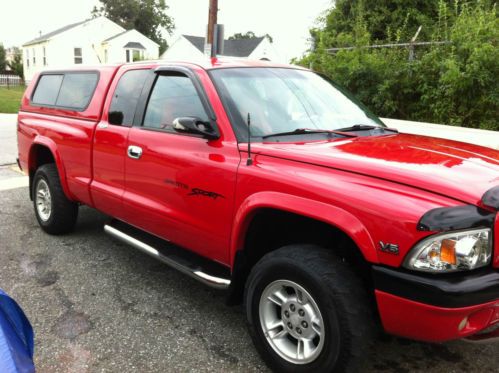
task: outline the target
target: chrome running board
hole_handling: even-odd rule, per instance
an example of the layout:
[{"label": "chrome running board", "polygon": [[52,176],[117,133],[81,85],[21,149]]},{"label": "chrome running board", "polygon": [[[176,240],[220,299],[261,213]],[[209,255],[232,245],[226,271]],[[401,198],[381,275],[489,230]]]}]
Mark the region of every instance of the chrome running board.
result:
[{"label": "chrome running board", "polygon": [[175,269],[213,288],[220,289],[227,289],[230,284],[230,272],[229,268],[207,259],[189,251],[178,247],[166,241],[119,221],[116,220],[104,226],[104,231],[119,240],[149,255]]}]

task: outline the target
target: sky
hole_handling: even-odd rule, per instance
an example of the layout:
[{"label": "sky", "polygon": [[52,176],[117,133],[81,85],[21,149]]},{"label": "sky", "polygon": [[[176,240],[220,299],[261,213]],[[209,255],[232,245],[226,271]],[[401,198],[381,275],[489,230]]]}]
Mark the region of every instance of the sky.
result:
[{"label": "sky", "polygon": [[[309,29],[317,24],[317,17],[330,6],[333,0],[219,0],[218,23],[225,24],[225,34],[226,38],[234,33],[252,31],[257,35],[269,34],[273,37],[275,47],[286,60],[301,56],[308,48]],[[99,4],[99,0],[0,0],[0,41],[5,47],[18,46],[38,36],[40,32],[47,33],[63,26],[89,18],[93,6]],[[204,36],[208,17],[208,0],[165,0],[169,7],[168,14],[174,18],[176,27],[172,36],[166,37],[170,44],[181,34]]]}]

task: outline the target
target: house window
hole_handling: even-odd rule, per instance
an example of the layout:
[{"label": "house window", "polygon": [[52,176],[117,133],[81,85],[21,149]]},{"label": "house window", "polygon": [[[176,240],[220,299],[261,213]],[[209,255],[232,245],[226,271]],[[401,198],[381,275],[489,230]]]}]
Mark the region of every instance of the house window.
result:
[{"label": "house window", "polygon": [[82,48],[74,48],[74,63],[77,64],[81,64],[83,63],[82,54]]},{"label": "house window", "polygon": [[30,60],[29,51],[30,50],[26,49],[26,65],[29,69],[30,64]]},{"label": "house window", "polygon": [[139,50],[133,50],[133,61],[138,61],[142,59],[141,51]]},{"label": "house window", "polygon": [[126,60],[127,64],[129,62],[139,61],[143,59],[144,58],[144,54],[142,50],[138,49],[126,49]]},{"label": "house window", "polygon": [[106,48],[104,51],[104,62],[107,63],[108,61],[108,51]]},{"label": "house window", "polygon": [[33,47],[32,51],[33,57],[33,65],[34,67],[36,63],[36,59],[35,50]]},{"label": "house window", "polygon": [[43,49],[43,66],[46,66],[47,65],[46,56],[46,50],[44,46]]}]

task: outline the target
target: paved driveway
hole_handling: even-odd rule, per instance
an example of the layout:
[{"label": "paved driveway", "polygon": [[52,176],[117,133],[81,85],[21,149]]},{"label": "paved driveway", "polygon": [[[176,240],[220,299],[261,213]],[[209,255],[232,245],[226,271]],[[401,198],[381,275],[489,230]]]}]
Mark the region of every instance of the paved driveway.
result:
[{"label": "paved driveway", "polygon": [[[218,372],[238,372],[267,371],[265,366],[255,352],[245,328],[245,320],[241,307],[225,307],[223,293],[208,288],[141,253],[106,236],[101,229],[107,216],[85,207],[81,208],[76,232],[65,236],[50,236],[40,231],[33,214],[26,187],[17,188],[8,181],[20,175],[10,167],[0,167],[0,181],[14,189],[0,190],[0,286],[18,300],[33,324],[36,335],[35,360],[39,372]],[[462,342],[434,345],[391,338],[380,338],[371,353],[368,372],[446,372],[499,372],[499,345],[472,345]]]},{"label": "paved driveway", "polygon": [[[11,165],[0,167],[0,286],[19,301],[32,323],[36,334],[35,360],[38,372],[188,372],[238,372],[267,371],[265,366],[255,352],[245,328],[245,320],[241,307],[225,307],[223,293],[208,288],[143,254],[104,235],[102,227],[108,217],[86,207],[81,208],[76,231],[70,235],[55,237],[43,233],[37,225],[28,196],[27,180]],[[499,372],[499,344],[473,345],[462,342],[434,345],[385,337],[378,339],[369,358],[368,372],[446,372]],[[15,116],[0,115],[0,164],[14,163],[16,157],[15,128]]]}]

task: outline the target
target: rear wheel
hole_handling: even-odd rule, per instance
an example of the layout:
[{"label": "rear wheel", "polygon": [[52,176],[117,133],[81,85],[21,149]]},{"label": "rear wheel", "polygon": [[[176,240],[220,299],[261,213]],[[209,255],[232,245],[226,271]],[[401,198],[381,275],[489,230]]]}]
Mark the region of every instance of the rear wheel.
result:
[{"label": "rear wheel", "polygon": [[55,164],[45,164],[38,168],[33,179],[33,198],[35,214],[39,224],[44,231],[54,235],[66,233],[73,229],[77,219],[78,211],[78,205],[67,198],[62,189],[57,169]]},{"label": "rear wheel", "polygon": [[250,331],[255,345],[261,355],[270,367],[279,372],[343,372],[358,371],[366,358],[372,335],[373,326],[368,299],[361,282],[348,266],[328,250],[312,245],[291,245],[265,255],[253,268],[247,282],[245,295],[246,309]]}]

